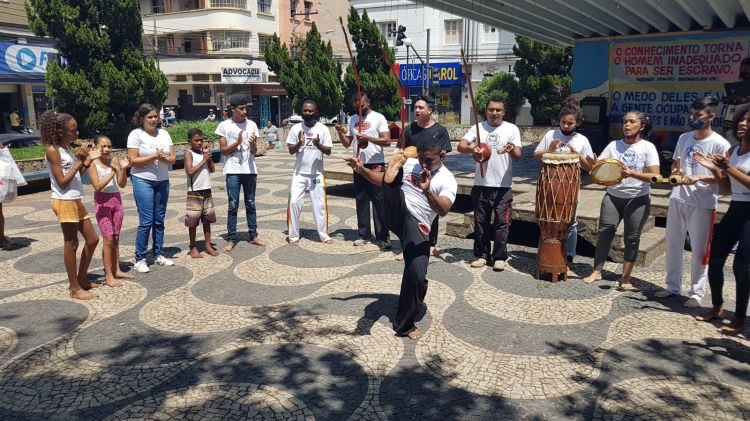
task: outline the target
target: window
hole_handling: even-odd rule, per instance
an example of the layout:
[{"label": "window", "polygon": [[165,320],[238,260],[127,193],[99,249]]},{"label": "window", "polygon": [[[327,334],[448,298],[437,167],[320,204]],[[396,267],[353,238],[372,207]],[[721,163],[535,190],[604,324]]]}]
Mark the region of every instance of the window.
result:
[{"label": "window", "polygon": [[151,12],[155,14],[158,13],[165,13],[164,0],[151,0]]},{"label": "window", "polygon": [[221,74],[212,74],[211,77],[211,81],[214,82],[221,82]]},{"label": "window", "polygon": [[305,1],[304,4],[304,8],[305,20],[310,20],[310,14],[312,11],[312,2],[308,1]]},{"label": "window", "polygon": [[445,28],[445,39],[444,44],[449,45],[455,45],[460,44],[463,36],[463,23],[461,19],[456,19],[452,20],[444,20]]},{"label": "window", "polygon": [[209,81],[209,74],[193,74],[192,76],[192,80],[195,81],[205,82]]},{"label": "window", "polygon": [[211,92],[210,85],[193,85],[194,93],[194,97],[193,99],[195,103],[211,103]]},{"label": "window", "polygon": [[185,54],[186,53],[191,53],[192,51],[192,42],[188,40],[185,40],[183,44]]},{"label": "window", "polygon": [[258,13],[271,14],[272,14],[272,0],[258,0]]},{"label": "window", "polygon": [[223,50],[236,49],[249,49],[249,33],[238,31],[224,31],[222,32],[211,32],[212,49],[214,52]]},{"label": "window", "polygon": [[247,0],[211,0],[211,7],[227,7],[232,8],[247,9]]},{"label": "window", "polygon": [[298,4],[298,0],[291,0],[290,7],[291,5],[291,17],[294,18],[297,10]]},{"label": "window", "polygon": [[397,23],[392,21],[388,22],[379,23],[378,26],[381,32],[385,36],[386,40],[390,42],[396,38]]},{"label": "window", "polygon": [[259,41],[259,54],[264,55],[266,50],[266,47],[267,43],[271,42],[273,38],[271,35],[260,34],[258,35]]},{"label": "window", "polygon": [[175,75],[175,81],[178,82],[186,82],[187,80],[187,76],[185,75]]},{"label": "window", "polygon": [[483,36],[482,38],[484,42],[495,42],[499,41],[500,31],[495,27],[487,24],[483,24]]}]

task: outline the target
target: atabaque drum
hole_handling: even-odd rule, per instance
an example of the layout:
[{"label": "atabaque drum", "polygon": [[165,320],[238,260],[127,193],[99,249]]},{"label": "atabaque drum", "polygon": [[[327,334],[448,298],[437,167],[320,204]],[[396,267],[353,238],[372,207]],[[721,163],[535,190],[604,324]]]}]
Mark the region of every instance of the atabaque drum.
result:
[{"label": "atabaque drum", "polygon": [[569,226],[574,223],[580,185],[579,154],[553,152],[542,155],[542,165],[537,184],[535,214],[537,222],[540,228],[540,236],[537,261],[536,278],[541,273],[552,273],[552,279],[555,283],[559,274],[563,273],[563,278],[567,280],[567,259],[565,251],[565,245]]}]

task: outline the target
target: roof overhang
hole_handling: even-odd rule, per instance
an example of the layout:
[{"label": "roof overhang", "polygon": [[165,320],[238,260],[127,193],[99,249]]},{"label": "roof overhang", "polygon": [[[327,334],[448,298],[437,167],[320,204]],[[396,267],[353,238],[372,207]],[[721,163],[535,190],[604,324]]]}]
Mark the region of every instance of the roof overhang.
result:
[{"label": "roof overhang", "polygon": [[662,33],[679,31],[732,29],[747,26],[750,19],[750,1],[744,0],[528,0],[413,0],[417,3],[493,26],[550,44],[564,47],[573,45],[577,39],[594,37]]}]

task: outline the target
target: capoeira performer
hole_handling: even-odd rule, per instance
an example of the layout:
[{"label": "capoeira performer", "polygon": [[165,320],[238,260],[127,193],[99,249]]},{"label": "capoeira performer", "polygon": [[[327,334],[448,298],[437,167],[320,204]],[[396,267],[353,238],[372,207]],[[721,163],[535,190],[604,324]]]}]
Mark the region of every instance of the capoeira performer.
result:
[{"label": "capoeira performer", "polygon": [[418,340],[422,334],[414,324],[421,308],[428,286],[426,277],[430,246],[429,239],[430,227],[436,215],[446,216],[455,200],[458,186],[453,175],[442,163],[445,153],[440,139],[430,138],[418,145],[418,159],[413,157],[406,158],[405,151],[414,156],[412,148],[396,150],[385,173],[367,168],[358,157],[349,157],[345,159],[355,172],[374,184],[383,186],[385,220],[388,228],[398,236],[404,249],[404,265],[397,313],[393,325],[397,336],[406,336],[413,340]]},{"label": "capoeira performer", "polygon": [[304,121],[295,125],[291,128],[286,141],[290,155],[297,155],[291,184],[287,215],[288,223],[288,240],[290,245],[295,246],[299,243],[299,220],[304,201],[306,191],[310,191],[311,202],[319,237],[322,242],[330,245],[333,241],[328,233],[328,214],[323,165],[323,155],[331,155],[332,141],[328,128],[318,121],[317,104],[314,100],[306,100],[302,106],[301,114]]},{"label": "capoeira performer", "polygon": [[[657,292],[655,297],[662,298],[681,294],[682,274],[682,258],[686,233],[689,235],[692,252],[691,267],[691,285],[688,291],[688,299],[683,305],[687,307],[699,307],[705,294],[710,236],[715,222],[715,211],[718,199],[719,179],[696,182],[692,184],[677,184],[672,191],[667,215],[666,230],[666,289]],[[707,97],[694,101],[691,107],[690,126],[694,131],[680,135],[673,155],[672,174],[692,178],[710,176],[711,172],[696,161],[694,154],[698,152],[704,155],[724,155],[730,146],[729,142],[720,135],[712,130],[712,123],[716,117],[716,113],[719,102],[716,97]]]},{"label": "capoeira performer", "polygon": [[735,243],[740,242],[734,257],[733,268],[736,290],[734,321],[720,328],[720,333],[733,334],[741,332],[745,326],[746,315],[750,293],[750,174],[750,103],[738,106],[733,120],[736,137],[741,143],[733,146],[725,156],[715,155],[707,156],[697,152],[695,159],[718,176],[723,172],[728,176],[722,182],[731,186],[731,200],[729,208],[716,229],[714,240],[711,245],[708,272],[708,279],[711,290],[713,309],[695,318],[702,321],[709,321],[724,317],[723,301],[724,269],[727,257]]}]

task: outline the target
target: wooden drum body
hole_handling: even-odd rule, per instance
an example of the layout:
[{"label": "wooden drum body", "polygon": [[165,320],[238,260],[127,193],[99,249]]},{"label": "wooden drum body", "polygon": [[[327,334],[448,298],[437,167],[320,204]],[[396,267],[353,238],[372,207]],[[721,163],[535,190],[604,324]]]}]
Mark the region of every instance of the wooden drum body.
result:
[{"label": "wooden drum body", "polygon": [[579,156],[575,154],[563,153],[545,153],[542,158],[542,166],[538,179],[536,194],[535,216],[540,229],[540,236],[537,260],[536,277],[539,278],[539,274],[544,272],[552,274],[553,282],[556,282],[559,274],[563,273],[563,279],[567,279],[567,260],[565,247],[568,229],[575,219],[580,182]]}]

